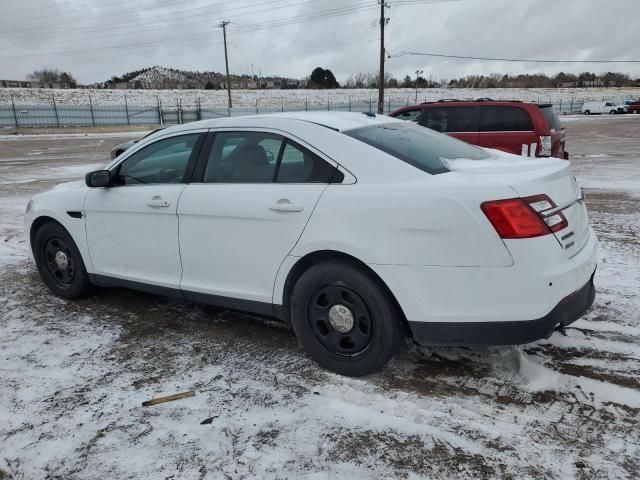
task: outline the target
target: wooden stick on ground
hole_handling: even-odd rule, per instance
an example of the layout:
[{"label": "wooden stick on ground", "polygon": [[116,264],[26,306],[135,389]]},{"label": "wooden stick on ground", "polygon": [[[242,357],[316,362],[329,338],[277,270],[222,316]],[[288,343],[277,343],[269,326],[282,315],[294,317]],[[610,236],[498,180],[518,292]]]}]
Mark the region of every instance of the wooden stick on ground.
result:
[{"label": "wooden stick on ground", "polygon": [[160,397],[150,400],[142,402],[142,406],[146,407],[151,406],[162,403],[178,400],[184,398],[191,397],[195,396],[195,391],[189,391],[162,397]]}]

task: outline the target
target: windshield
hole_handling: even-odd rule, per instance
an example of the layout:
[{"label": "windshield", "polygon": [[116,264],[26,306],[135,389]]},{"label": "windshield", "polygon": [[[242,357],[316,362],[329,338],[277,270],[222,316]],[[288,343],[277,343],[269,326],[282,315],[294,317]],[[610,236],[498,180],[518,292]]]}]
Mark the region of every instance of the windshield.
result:
[{"label": "windshield", "polygon": [[490,157],[484,150],[424,127],[408,122],[397,122],[355,129],[343,133],[387,153],[421,170],[431,174],[445,173],[449,171],[445,165],[448,160],[461,159],[482,160]]}]

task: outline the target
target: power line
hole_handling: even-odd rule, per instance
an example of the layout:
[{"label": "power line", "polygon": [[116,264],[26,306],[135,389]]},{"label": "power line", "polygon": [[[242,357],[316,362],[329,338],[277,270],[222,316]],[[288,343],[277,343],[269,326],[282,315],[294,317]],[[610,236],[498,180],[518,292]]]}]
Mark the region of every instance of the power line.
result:
[{"label": "power line", "polygon": [[[367,3],[359,5],[311,12],[301,15],[292,16],[250,25],[240,25],[238,34],[252,33],[261,30],[282,28],[288,26],[315,20],[320,20],[355,12],[367,7]],[[228,16],[232,20],[241,16],[252,15],[281,8],[287,8],[311,3],[315,0],[298,1],[274,7],[273,3],[282,2],[286,0],[269,0],[229,9],[225,11],[241,10],[269,4],[268,8],[253,10]],[[83,32],[91,33],[91,39],[100,38],[96,33],[105,30],[101,36],[111,38],[116,35],[128,33],[129,24],[125,23],[114,27],[96,28],[86,27],[82,29],[75,28],[71,34],[77,34]],[[136,29],[132,34],[160,31],[165,32],[168,27],[164,25],[158,26],[159,17],[151,17],[151,23],[136,21],[130,26]],[[195,18],[198,20],[171,24],[172,29],[202,24],[202,12],[182,19]],[[77,38],[65,36],[65,40],[76,43],[80,40],[84,40],[84,35]],[[58,32],[69,34],[68,28],[64,30],[45,32],[50,34]],[[141,30],[146,24],[155,26]],[[166,41],[167,37],[163,35],[162,40]]]},{"label": "power line", "polygon": [[640,63],[640,60],[570,60],[548,59],[522,59],[508,58],[492,57],[472,56],[452,55],[446,54],[430,53],[410,51],[401,51],[398,53],[390,56],[389,58],[394,58],[407,55],[435,57],[457,59],[464,59],[488,61],[519,62],[524,63],[591,63],[598,64],[621,63]]},{"label": "power line", "polygon": [[341,16],[353,13],[375,9],[378,7],[367,2],[364,5],[335,8],[322,11],[310,12],[310,13],[253,24],[248,24],[240,27],[242,31],[251,32],[285,26],[338,16]]},{"label": "power line", "polygon": [[[175,12],[168,12],[140,17],[121,19],[114,25],[92,26],[78,26],[78,20],[93,19],[99,18],[103,22],[105,18],[114,17],[120,17],[124,14],[131,13],[140,13],[141,9],[137,7],[119,10],[115,12],[102,13],[97,16],[95,14],[72,17],[65,16],[61,21],[49,18],[44,22],[24,25],[11,31],[16,32],[23,32],[42,29],[54,24],[58,27],[68,25],[74,27],[73,32],[88,31],[92,33],[96,31],[105,30],[115,32],[120,28],[129,26],[138,27],[142,25],[156,25],[160,22],[192,19],[196,19],[202,24],[202,15],[206,14],[208,10],[224,8],[225,13],[233,11],[251,9],[256,6],[271,5],[269,10],[294,6],[313,1],[308,0],[287,5],[274,7],[274,3],[290,2],[290,0],[264,0],[244,5],[227,8],[230,3],[236,3],[244,0],[227,0],[223,2],[203,6],[181,9]],[[51,30],[47,30],[47,33],[69,33],[68,28],[58,28]],[[246,12],[250,14],[257,13],[265,10]]]}]

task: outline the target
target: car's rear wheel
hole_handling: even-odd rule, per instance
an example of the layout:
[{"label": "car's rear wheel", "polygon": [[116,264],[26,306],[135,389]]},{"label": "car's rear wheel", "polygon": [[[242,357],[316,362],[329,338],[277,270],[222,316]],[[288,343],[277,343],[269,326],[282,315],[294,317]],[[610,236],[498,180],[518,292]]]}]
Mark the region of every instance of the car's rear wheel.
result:
[{"label": "car's rear wheel", "polygon": [[81,255],[75,243],[67,231],[60,225],[54,222],[49,222],[41,226],[37,231],[34,238],[33,247],[34,256],[39,273],[44,282],[53,293],[63,298],[76,298],[87,294],[91,287]]},{"label": "car's rear wheel", "polygon": [[389,362],[398,351],[406,336],[401,313],[394,300],[374,275],[362,268],[345,261],[335,260],[314,265],[302,274],[294,286],[290,301],[291,323],[299,341],[311,357],[322,366],[337,373],[350,376],[361,376],[377,371]]},{"label": "car's rear wheel", "polygon": [[616,110],[612,110],[611,109],[610,114],[617,114],[617,111]]},{"label": "car's rear wheel", "polygon": [[591,114],[590,110],[585,110],[584,114],[586,115],[590,115]]}]

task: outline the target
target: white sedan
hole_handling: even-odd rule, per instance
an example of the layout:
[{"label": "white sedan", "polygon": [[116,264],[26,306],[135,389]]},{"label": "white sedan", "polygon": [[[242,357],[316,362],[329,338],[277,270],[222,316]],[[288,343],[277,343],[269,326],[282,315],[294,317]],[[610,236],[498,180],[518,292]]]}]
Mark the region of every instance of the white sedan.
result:
[{"label": "white sedan", "polygon": [[435,345],[520,344],[543,338],[580,317],[594,300],[597,239],[590,226],[581,193],[566,161],[555,159],[530,159],[484,150],[411,123],[371,114],[326,112],[227,118],[197,122],[168,128],[147,137],[100,170],[87,174],[85,182],[68,183],[33,197],[26,209],[26,236],[42,279],[56,295],[70,299],[86,294],[92,286],[122,286],[276,317],[292,324],[295,334],[310,356],[326,368],[347,375],[360,376],[384,367],[410,335],[419,343]]}]

